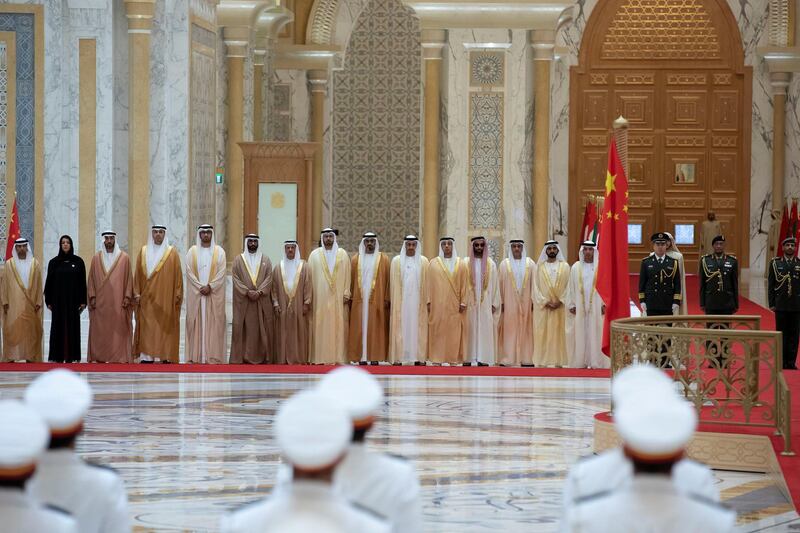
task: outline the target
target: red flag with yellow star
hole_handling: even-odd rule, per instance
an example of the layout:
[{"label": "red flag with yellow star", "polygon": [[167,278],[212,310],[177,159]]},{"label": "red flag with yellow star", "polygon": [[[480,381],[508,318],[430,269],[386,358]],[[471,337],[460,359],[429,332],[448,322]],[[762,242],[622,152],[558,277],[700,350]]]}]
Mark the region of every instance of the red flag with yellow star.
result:
[{"label": "red flag with yellow star", "polygon": [[15,197],[11,214],[11,219],[9,223],[9,227],[5,260],[7,261],[12,258],[12,252],[15,240],[20,238],[20,228],[18,212],[17,202]]},{"label": "red flag with yellow star", "polygon": [[610,355],[610,324],[613,320],[630,316],[630,290],[628,258],[628,189],[627,178],[617,150],[616,142],[612,136],[609,152],[607,174],[605,184],[605,199],[600,218],[600,237],[598,247],[599,259],[596,288],[605,305],[602,350],[605,355]]}]

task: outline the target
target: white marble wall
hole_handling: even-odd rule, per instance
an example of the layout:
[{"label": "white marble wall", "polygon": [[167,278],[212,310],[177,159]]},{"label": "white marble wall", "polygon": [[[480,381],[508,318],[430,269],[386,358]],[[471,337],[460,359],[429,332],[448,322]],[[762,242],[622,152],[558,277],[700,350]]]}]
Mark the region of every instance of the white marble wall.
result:
[{"label": "white marble wall", "polygon": [[291,127],[290,140],[295,141],[306,141],[310,140],[310,122],[311,118],[310,109],[311,104],[310,99],[310,93],[307,81],[306,71],[298,70],[275,69],[273,77],[273,84],[289,85],[291,116]]},{"label": "white marble wall", "polygon": [[165,0],[156,4],[151,38],[150,165],[151,218],[153,222],[167,225],[171,243],[184,252],[194,240],[194,234],[188,231],[188,203],[189,155],[188,102],[190,73],[189,40],[189,8],[187,0]]},{"label": "white marble wall", "polygon": [[[227,83],[227,48],[219,31],[217,35],[217,46],[216,55],[218,59],[217,66],[217,99],[218,103],[217,112],[217,130],[216,134],[217,158],[217,167],[226,168],[227,119],[227,104],[228,100]],[[216,221],[215,228],[220,236],[227,235],[227,180],[221,185],[217,185],[216,206]]]},{"label": "white marble wall", "polygon": [[117,233],[117,240],[121,248],[128,250],[128,144],[129,140],[128,103],[129,72],[128,55],[128,24],[123,0],[113,0],[113,149],[113,203],[112,226]]},{"label": "white marble wall", "polygon": [[787,196],[800,197],[800,74],[794,74],[787,91],[786,118],[786,125],[785,132],[786,136],[785,181],[785,192]]},{"label": "white marble wall", "polygon": [[[766,236],[759,231],[759,220],[762,204],[771,202],[772,112],[772,100],[768,74],[764,60],[758,57],[756,49],[767,44],[768,0],[727,0],[742,32],[745,53],[745,64],[753,67],[753,86],[750,202],[750,267],[759,271],[763,269],[766,244]],[[569,67],[576,64],[583,31],[592,9],[597,5],[599,0],[576,0],[573,20],[558,32],[556,45],[564,48],[566,52],[554,66],[551,93],[551,145],[550,162],[553,203],[551,207],[551,225],[554,217],[553,207],[560,203],[563,207],[564,218],[567,216],[568,190],[569,126]]]}]

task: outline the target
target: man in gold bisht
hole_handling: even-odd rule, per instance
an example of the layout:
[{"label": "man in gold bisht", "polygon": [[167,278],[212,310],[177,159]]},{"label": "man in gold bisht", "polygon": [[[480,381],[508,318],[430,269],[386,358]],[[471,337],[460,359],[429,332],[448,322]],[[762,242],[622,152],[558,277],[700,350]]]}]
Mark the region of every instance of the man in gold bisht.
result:
[{"label": "man in gold bisht", "polygon": [[133,278],[129,256],[120,249],[116,241],[116,232],[106,231],[101,234],[103,241],[100,249],[91,260],[87,284],[89,315],[88,362],[121,363],[131,363],[133,331],[132,323],[133,305]]},{"label": "man in gold bisht", "polygon": [[183,300],[183,277],[180,258],[176,250],[170,245],[166,233],[166,227],[162,225],[153,225],[148,240],[148,244],[142,247],[135,266],[134,285],[134,294],[136,326],[134,336],[134,357],[139,356],[141,362],[153,362],[157,359],[164,363],[179,363],[180,313]]},{"label": "man in gold bisht", "polygon": [[289,240],[284,242],[284,257],[274,269],[271,298],[276,317],[276,362],[286,364],[308,364],[309,327],[312,299],[312,280],[306,262],[301,259],[299,245],[296,240]]},{"label": "man in gold bisht", "polygon": [[552,366],[561,367],[567,365],[566,322],[565,302],[567,301],[570,268],[561,251],[557,241],[551,240],[545,243],[537,264],[537,273],[534,291],[535,297],[534,324],[534,365],[539,366]]},{"label": "man in gold bisht", "polygon": [[219,364],[226,362],[226,316],[225,301],[226,279],[226,255],[223,249],[215,244],[213,226],[206,224],[198,226],[196,244],[189,249],[186,255],[186,338],[185,345],[187,362]]},{"label": "man in gold bisht", "polygon": [[502,310],[499,329],[498,362],[501,366],[513,366],[518,365],[529,366],[533,365],[533,333],[534,281],[536,273],[536,266],[533,260],[527,257],[526,248],[523,240],[509,240],[507,256],[499,265],[499,280],[502,303]]},{"label": "man in gold bisht", "polygon": [[358,254],[353,256],[351,260],[352,297],[350,315],[350,323],[348,341],[348,358],[350,362],[377,364],[387,359],[389,323],[388,319],[389,303],[389,260],[385,254],[381,253],[377,236],[374,232],[366,232],[362,237]]},{"label": "man in gold bisht", "polygon": [[344,364],[347,360],[347,351],[348,306],[351,296],[351,284],[350,259],[345,250],[339,247],[336,239],[337,231],[331,228],[324,228],[321,233],[321,246],[311,253],[308,260],[308,268],[311,275],[312,291],[311,340],[310,364]]},{"label": "man in gold bisht", "polygon": [[274,327],[271,297],[274,281],[271,260],[260,251],[260,237],[255,234],[247,234],[244,240],[244,252],[234,258],[232,266],[232,283],[233,287],[232,304],[232,339],[229,363],[234,364],[248,363],[253,364],[272,363],[274,350]]},{"label": "man in gold bisht", "polygon": [[0,361],[13,361],[42,362],[42,337],[43,333],[42,316],[43,293],[41,264],[33,257],[33,253],[27,238],[15,239],[11,260],[6,262],[1,294],[3,309],[3,352],[0,356]]},{"label": "man in gold bisht", "polygon": [[463,362],[467,343],[466,314],[466,293],[468,284],[467,277],[468,270],[457,256],[453,237],[442,237],[439,246],[439,256],[430,262],[428,273],[428,325],[428,360],[435,364],[459,364]]},{"label": "man in gold bisht", "polygon": [[391,303],[389,359],[393,364],[412,363],[420,365],[424,364],[427,357],[428,331],[428,306],[429,302],[427,277],[429,265],[428,259],[421,255],[420,244],[417,236],[409,235],[405,237],[400,254],[392,259],[390,271]]}]

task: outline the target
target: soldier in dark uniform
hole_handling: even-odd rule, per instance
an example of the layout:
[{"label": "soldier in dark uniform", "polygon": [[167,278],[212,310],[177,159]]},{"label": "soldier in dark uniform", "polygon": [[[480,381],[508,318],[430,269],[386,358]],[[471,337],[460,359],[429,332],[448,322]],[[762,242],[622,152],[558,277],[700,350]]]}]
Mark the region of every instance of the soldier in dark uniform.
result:
[{"label": "soldier in dark uniform", "polygon": [[[738,262],[735,256],[724,253],[725,238],[719,234],[712,239],[713,253],[702,256],[699,267],[700,289],[700,306],[707,315],[733,315],[739,308],[738,292]],[[706,354],[710,356],[716,356],[720,366],[724,364],[729,352],[729,346],[723,346],[720,341],[708,341],[706,347]],[[727,329],[726,323],[711,323],[706,326],[710,329]]]},{"label": "soldier in dark uniform", "polygon": [[783,364],[783,369],[796,369],[795,364],[798,346],[798,336],[800,332],[800,261],[796,256],[796,241],[794,237],[788,237],[782,241],[783,255],[772,259],[769,264],[768,275],[768,291],[769,307],[775,313],[776,329],[782,332]]},{"label": "soldier in dark uniform", "polygon": [[666,254],[666,247],[668,238],[665,233],[656,233],[650,238],[653,244],[654,254],[642,259],[639,282],[639,300],[643,313],[649,316],[660,316],[676,314],[681,300],[681,276],[678,262]]}]

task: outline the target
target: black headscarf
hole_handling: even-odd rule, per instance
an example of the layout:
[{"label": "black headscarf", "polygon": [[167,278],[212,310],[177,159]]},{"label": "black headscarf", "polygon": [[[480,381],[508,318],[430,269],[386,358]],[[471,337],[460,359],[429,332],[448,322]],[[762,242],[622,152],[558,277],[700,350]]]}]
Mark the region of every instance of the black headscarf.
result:
[{"label": "black headscarf", "polygon": [[[74,246],[72,238],[68,235],[62,235],[59,239],[58,243],[59,249],[56,259],[63,260],[72,260],[75,254],[74,251]],[[61,247],[61,244],[64,239],[68,239],[70,246],[70,251],[65,253]]]}]

